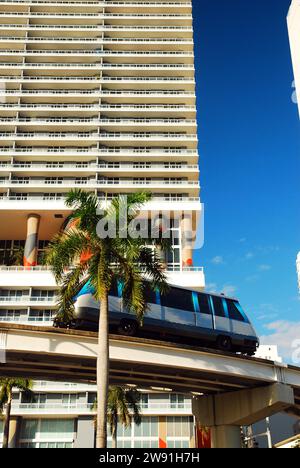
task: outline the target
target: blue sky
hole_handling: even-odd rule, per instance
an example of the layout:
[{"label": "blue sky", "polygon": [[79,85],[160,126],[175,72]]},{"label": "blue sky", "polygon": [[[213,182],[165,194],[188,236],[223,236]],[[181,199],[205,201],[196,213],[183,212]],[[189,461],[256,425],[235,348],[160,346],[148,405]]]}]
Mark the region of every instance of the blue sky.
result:
[{"label": "blue sky", "polygon": [[195,31],[201,186],[202,201],[205,205],[205,244],[203,249],[197,253],[197,264],[205,267],[208,288],[233,294],[237,296],[253,321],[264,342],[279,344],[281,353],[287,360],[292,361],[292,342],[300,338],[300,308],[295,265],[296,255],[300,248],[300,198],[299,185],[300,163],[300,124],[297,107],[291,100],[293,76],[286,21],[290,0],[194,0]]}]

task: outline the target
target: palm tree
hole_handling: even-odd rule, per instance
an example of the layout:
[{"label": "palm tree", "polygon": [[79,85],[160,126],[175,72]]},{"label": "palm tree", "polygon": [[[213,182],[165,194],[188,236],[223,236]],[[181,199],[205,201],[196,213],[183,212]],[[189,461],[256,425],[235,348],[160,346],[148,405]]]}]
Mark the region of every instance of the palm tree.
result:
[{"label": "palm tree", "polygon": [[13,388],[17,388],[22,392],[29,396],[33,394],[31,390],[32,386],[32,382],[27,379],[10,378],[12,379],[4,378],[0,378],[0,413],[2,414],[5,409],[4,419],[4,423],[3,442],[2,448],[8,448],[9,438],[9,429],[11,412],[12,398],[12,392]]},{"label": "palm tree", "polygon": [[[140,425],[142,420],[141,415],[140,402],[141,396],[138,391],[131,389],[126,389],[116,386],[109,386],[107,414],[108,423],[112,437],[112,448],[117,448],[117,435],[118,425],[120,424],[127,428],[131,427],[133,421],[136,425]],[[94,412],[97,408],[97,401],[96,399],[92,409]],[[95,424],[97,427],[97,418],[95,418]]]},{"label": "palm tree", "polygon": [[[167,288],[164,266],[155,249],[145,245],[145,239],[137,236],[132,236],[132,226],[143,204],[151,199],[151,195],[144,193],[133,194],[127,197],[123,196],[113,199],[106,210],[100,215],[98,209],[98,200],[95,195],[78,190],[73,190],[68,195],[66,201],[67,206],[73,209],[68,227],[58,234],[51,243],[45,257],[46,263],[52,266],[57,282],[61,285],[58,309],[59,316],[71,317],[74,310],[73,298],[88,280],[95,292],[94,296],[100,303],[98,343],[97,376],[97,398],[98,402],[96,444],[97,448],[106,448],[107,442],[107,413],[109,369],[109,321],[108,298],[113,281],[118,280],[122,285],[123,308],[136,315],[138,321],[142,322],[148,307],[146,293],[147,283],[146,278],[153,289],[165,292]],[[169,242],[164,240],[161,231],[157,238],[152,241],[153,245],[164,250],[169,249]],[[115,228],[113,235],[99,236],[99,223]]]}]

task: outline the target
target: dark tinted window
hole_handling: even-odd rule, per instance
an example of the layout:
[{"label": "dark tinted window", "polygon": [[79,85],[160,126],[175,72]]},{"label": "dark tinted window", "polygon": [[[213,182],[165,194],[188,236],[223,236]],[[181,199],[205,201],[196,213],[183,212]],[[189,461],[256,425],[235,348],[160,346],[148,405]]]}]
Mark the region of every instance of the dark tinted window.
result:
[{"label": "dark tinted window", "polygon": [[109,295],[114,297],[118,297],[119,293],[118,295],[118,285],[116,280],[113,280],[112,286],[110,291]]},{"label": "dark tinted window", "polygon": [[206,314],[210,315],[211,313],[211,311],[209,301],[209,296],[204,294],[198,294],[199,305],[201,314]]},{"label": "dark tinted window", "polygon": [[225,317],[225,314],[223,306],[222,298],[216,297],[212,297],[213,301],[215,315],[219,317]]},{"label": "dark tinted window", "polygon": [[157,304],[157,296],[158,294],[154,291],[153,290],[150,286],[151,285],[146,285],[145,289],[145,293],[146,299],[149,304]]},{"label": "dark tinted window", "polygon": [[161,299],[162,306],[178,309],[188,311],[194,312],[194,307],[192,297],[192,292],[190,291],[183,290],[172,288],[167,295],[163,295]]},{"label": "dark tinted window", "polygon": [[243,316],[238,309],[238,308],[235,302],[230,300],[227,300],[227,303],[229,315],[230,319],[238,321],[243,322],[245,321]]}]

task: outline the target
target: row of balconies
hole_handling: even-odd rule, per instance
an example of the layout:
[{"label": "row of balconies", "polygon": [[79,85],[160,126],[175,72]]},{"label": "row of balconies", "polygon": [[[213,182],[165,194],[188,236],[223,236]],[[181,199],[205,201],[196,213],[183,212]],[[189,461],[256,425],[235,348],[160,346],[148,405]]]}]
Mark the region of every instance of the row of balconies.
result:
[{"label": "row of balconies", "polygon": [[83,0],[74,1],[70,0],[62,1],[56,0],[52,1],[48,0],[1,0],[5,4],[29,4],[36,5],[43,4],[53,6],[51,5],[72,6],[80,6],[81,4],[86,6],[90,5],[95,6],[102,8],[109,6],[118,6],[122,5],[127,6],[134,7],[137,5],[141,7],[152,7],[156,8],[161,7],[190,7],[192,3],[184,0],[176,2],[177,1],[156,1],[151,2],[150,0],[138,2],[122,1],[107,0],[105,1]]},{"label": "row of balconies", "polygon": [[103,163],[99,164],[95,163],[89,163],[79,162],[71,164],[61,162],[41,163],[26,162],[22,163],[6,164],[4,162],[0,162],[0,173],[13,172],[26,172],[30,173],[34,172],[64,172],[71,173],[76,172],[89,173],[91,174],[95,172],[102,171],[105,173],[114,173],[119,172],[123,173],[130,172],[142,172],[146,170],[148,175],[152,172],[164,173],[171,172],[189,173],[196,174],[198,173],[198,166],[194,164],[177,163],[162,163],[158,164],[137,162],[138,163]]},{"label": "row of balconies", "polygon": [[[52,2],[42,1],[31,1],[17,0],[13,1],[3,0],[4,8],[9,8],[9,11],[14,8],[18,11],[26,11],[43,12],[45,8],[50,12],[54,11],[55,12],[65,10],[66,12],[73,11],[80,13],[88,11],[99,14],[107,13],[111,14],[124,13],[130,14],[132,9],[135,13],[138,10],[144,13],[153,11],[167,14],[171,10],[172,16],[176,11],[178,14],[191,13],[191,2],[139,2],[102,2],[96,2],[80,1],[76,2],[72,1],[67,2],[57,1]],[[28,5],[26,9],[26,4]]]},{"label": "row of balconies", "polygon": [[[54,202],[56,201],[61,202],[59,206],[65,209],[65,199],[68,192],[35,194],[33,193],[16,193],[18,192],[12,194],[0,193],[0,208],[3,207],[2,203],[5,202],[41,202],[48,204],[49,201]],[[192,203],[200,204],[200,197],[192,197],[185,194],[171,194],[173,193],[166,194],[162,193],[158,195],[154,194],[150,203],[161,204],[165,202],[167,206],[171,201],[171,204],[175,202],[182,203],[190,205]],[[107,194],[100,196],[98,196],[99,202],[106,202],[111,200],[115,197],[115,193]],[[169,209],[175,209],[174,204]],[[24,203],[24,209],[28,206]],[[1,266],[0,269],[4,270]],[[53,208],[57,208],[56,206]]]},{"label": "row of balconies", "polygon": [[0,55],[4,56],[7,55],[20,55],[25,56],[36,55],[40,56],[45,55],[74,55],[78,56],[83,55],[83,56],[90,55],[101,58],[101,56],[121,56],[125,55],[130,56],[132,55],[137,56],[173,56],[177,56],[194,57],[194,53],[186,51],[164,50],[128,50],[96,49],[92,50],[86,49],[87,50],[81,49],[31,49],[25,48],[23,49],[0,49]]},{"label": "row of balconies", "polygon": [[58,89],[50,89],[52,90],[45,89],[41,90],[27,89],[15,89],[13,90],[9,89],[1,90],[0,88],[0,95],[5,96],[5,95],[24,94],[44,94],[48,95],[55,94],[78,94],[83,96],[86,95],[98,95],[98,97],[105,96],[115,95],[136,96],[170,96],[187,97],[191,97],[195,98],[196,96],[194,92],[188,92],[181,90],[159,90],[155,89],[151,90],[146,89],[142,90],[110,89],[109,90],[105,89],[100,90],[100,89],[93,90],[85,89],[72,89],[70,90],[66,89],[62,90]]},{"label": "row of balconies", "polygon": [[41,111],[48,112],[48,109],[54,110],[59,112],[62,111],[69,111],[71,112],[78,109],[88,111],[92,110],[99,111],[128,112],[126,111],[151,112],[155,112],[155,115],[159,115],[160,112],[170,111],[175,112],[196,112],[196,106],[170,104],[166,105],[146,104],[130,104],[126,105],[116,104],[79,104],[45,104],[39,103],[35,104],[29,103],[0,103],[0,108],[9,110],[12,108],[20,109],[23,111],[28,109],[32,112]]},{"label": "row of balconies", "polygon": [[[11,307],[21,305],[19,304],[25,305],[29,307],[32,306],[41,305],[45,307],[55,307],[56,303],[57,303],[58,297],[43,297],[21,296],[11,296],[3,297],[5,296],[0,296],[0,308],[5,305],[9,305]],[[0,316],[0,320],[1,322],[1,318]]]},{"label": "row of balconies", "polygon": [[99,148],[93,147],[60,147],[62,146],[54,147],[27,147],[0,147],[0,153],[10,153],[10,155],[21,153],[45,154],[53,153],[58,155],[68,153],[68,155],[80,154],[84,154],[88,153],[88,157],[91,154],[100,155],[117,155],[119,157],[133,155],[142,157],[149,156],[158,156],[162,155],[167,158],[171,157],[172,159],[177,156],[181,158],[186,157],[193,157],[198,156],[197,150],[191,150],[184,148],[173,148],[163,147],[159,148],[137,147],[128,148],[116,147]]},{"label": "row of balconies", "polygon": [[185,38],[170,38],[166,37],[162,38],[158,37],[145,38],[139,37],[110,37],[84,38],[75,38],[69,37],[65,38],[57,37],[44,37],[46,36],[38,37],[37,36],[31,37],[18,37],[0,36],[0,42],[20,42],[23,44],[27,44],[31,42],[67,42],[86,43],[88,42],[100,44],[120,42],[149,43],[166,43],[166,42],[171,44],[176,43],[184,44],[193,45],[193,40],[189,40]]},{"label": "row of balconies", "polygon": [[[130,70],[134,68],[140,69],[144,68],[149,69],[155,69],[163,70],[167,69],[178,70],[176,69],[192,70],[194,73],[194,65],[186,64],[181,64],[165,63],[161,64],[149,63],[113,63],[107,62],[109,63],[101,63],[101,70],[98,70],[99,76],[102,70],[107,68],[112,70],[119,69],[125,72],[124,68]],[[7,68],[11,67],[24,69],[31,68],[37,66],[43,66],[51,68],[54,66],[52,63],[22,63],[14,62],[16,63],[1,62],[0,64],[1,68]],[[78,66],[82,63],[73,63],[72,61],[71,65]],[[57,63],[61,67],[65,66],[63,63]],[[70,62],[65,65],[69,66]]]},{"label": "row of balconies", "polygon": [[181,127],[191,126],[195,128],[197,124],[196,119],[172,119],[168,118],[162,119],[132,118],[134,119],[123,118],[117,119],[101,117],[99,118],[76,118],[72,117],[66,118],[56,118],[54,117],[45,119],[41,117],[36,118],[30,117],[26,118],[22,117],[17,118],[13,117],[0,117],[0,125],[5,125],[7,124],[21,127],[27,124],[34,126],[41,125],[46,126],[59,123],[61,125],[63,124],[75,126],[79,125],[81,126],[88,125],[92,127],[105,127],[112,126],[125,127],[134,125],[135,127],[142,126],[148,127],[154,125],[157,127],[165,126],[172,127],[176,125],[179,132]]},{"label": "row of balconies", "polygon": [[177,189],[180,187],[187,189],[195,188],[199,190],[200,186],[199,181],[187,180],[166,179],[136,178],[126,179],[114,178],[97,180],[95,179],[90,179],[82,177],[77,179],[75,178],[60,178],[56,177],[50,178],[46,178],[39,179],[30,178],[4,179],[0,178],[0,187],[8,186],[11,187],[26,187],[31,186],[35,188],[51,187],[55,188],[62,187],[81,187],[81,186],[94,188],[101,187],[113,188],[117,186],[125,187],[129,189],[133,187],[137,188],[146,186],[150,188],[162,188],[166,187],[168,189],[172,188]]},{"label": "row of balconies", "polygon": [[[90,416],[95,414],[94,404],[84,403],[57,403],[53,404],[49,403],[31,403],[29,404],[13,402],[11,413],[14,415],[37,415],[41,414],[54,415],[63,414],[61,415],[70,414],[75,415],[82,414]],[[166,402],[160,404],[158,403],[141,404],[142,415],[171,414],[191,414],[192,409],[191,407],[191,403],[173,404]]]},{"label": "row of balconies", "polygon": [[[192,19],[192,14],[174,13],[161,13],[157,14],[153,13],[137,13],[137,8],[144,6],[141,4],[135,3],[130,7],[134,9],[135,13],[130,12],[126,13],[121,13],[98,12],[90,12],[84,11],[83,13],[79,12],[45,12],[41,10],[39,11],[28,11],[31,9],[27,9],[27,11],[19,12],[21,11],[11,12],[9,11],[0,13],[1,16],[41,16],[68,17],[82,17],[102,19],[110,18],[151,18],[163,18],[172,20],[175,18],[177,19],[182,18],[183,20],[187,18]],[[71,11],[74,11],[73,6]],[[49,7],[49,4],[46,5]]]},{"label": "row of balconies", "polygon": [[[0,284],[9,287],[30,287],[34,284],[43,288],[56,288],[56,283],[50,268],[41,266],[31,268],[12,266],[14,267],[0,266]],[[180,283],[182,287],[199,289],[205,287],[205,281],[203,268],[199,267],[183,267],[180,265],[169,264],[167,268],[167,276],[169,283],[177,285]],[[175,196],[168,198],[157,197],[146,206],[146,210],[162,211],[189,210],[199,211],[201,207],[199,198],[190,198],[186,197],[181,199]],[[51,211],[56,210],[67,210],[64,202],[64,198],[55,199],[45,198],[31,200],[24,197],[22,199],[22,210],[31,212],[31,210]],[[5,210],[9,209],[15,212],[19,211],[20,198],[18,199],[0,200],[0,209]],[[109,196],[105,199],[99,197],[99,201],[105,206],[110,200]],[[31,315],[38,317],[39,310],[31,308]],[[51,205],[49,207],[49,201],[51,201]],[[48,311],[45,315],[49,316]]]},{"label": "row of balconies", "polygon": [[[29,69],[42,68],[46,68],[50,70],[53,68],[56,70],[58,68],[70,68],[81,69],[88,73],[90,71],[85,68],[92,68],[92,71],[96,70],[99,73],[102,68],[108,67],[117,67],[122,66],[126,67],[128,65],[124,63],[115,62],[115,64],[111,63],[101,63],[95,62],[91,63],[87,62],[82,62],[78,63],[74,62],[46,62],[42,63],[38,62],[29,62],[27,61],[19,62],[0,62],[0,69],[13,67],[14,68],[21,68],[25,70]],[[163,67],[174,66],[175,70],[178,66],[181,67],[190,67],[193,65],[178,63],[166,63],[160,66]],[[149,67],[149,68],[158,66],[155,64],[150,63],[146,64],[141,62],[136,64],[136,66]],[[131,67],[131,63],[128,62],[129,69]],[[101,64],[101,69],[99,68]]]},{"label": "row of balconies", "polygon": [[142,31],[163,31],[167,33],[173,31],[188,33],[192,33],[194,29],[190,26],[162,25],[164,26],[140,25],[134,25],[130,24],[124,25],[111,25],[83,24],[71,24],[61,25],[53,23],[54,24],[40,24],[28,22],[24,24],[20,23],[3,23],[0,25],[0,29],[22,28],[23,29],[68,29],[72,30],[77,29],[107,31],[112,32],[120,30],[127,31],[131,31],[133,30],[137,32]]},{"label": "row of balconies", "polygon": [[158,133],[144,132],[135,133],[123,132],[110,132],[112,133],[96,131],[98,132],[90,132],[76,132],[78,133],[65,132],[0,132],[0,138],[9,139],[37,138],[64,139],[64,138],[89,139],[103,140],[110,139],[143,139],[166,140],[170,139],[193,140],[197,138],[195,134],[186,134],[174,132],[162,132]]},{"label": "row of balconies", "polygon": [[36,84],[35,81],[46,82],[76,82],[84,82],[89,81],[101,84],[102,83],[113,82],[121,82],[124,84],[134,82],[176,82],[180,82],[180,86],[182,86],[182,82],[184,82],[188,85],[195,85],[195,80],[188,77],[168,76],[127,76],[123,77],[115,76],[90,77],[58,76],[21,76],[1,75],[0,79],[7,80],[14,82],[23,82]]}]

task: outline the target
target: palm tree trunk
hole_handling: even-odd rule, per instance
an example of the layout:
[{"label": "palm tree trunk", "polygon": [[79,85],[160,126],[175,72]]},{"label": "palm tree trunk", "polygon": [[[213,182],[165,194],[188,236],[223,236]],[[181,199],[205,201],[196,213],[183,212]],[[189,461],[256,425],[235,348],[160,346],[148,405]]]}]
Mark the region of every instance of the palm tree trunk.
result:
[{"label": "palm tree trunk", "polygon": [[97,423],[96,444],[96,448],[107,448],[107,408],[108,396],[109,374],[109,322],[108,299],[108,292],[105,298],[101,299],[100,304],[99,329],[98,340],[97,376],[97,400],[98,404],[97,409]]},{"label": "palm tree trunk", "polygon": [[10,422],[11,408],[12,398],[10,394],[6,407],[4,423],[3,441],[2,448],[4,449],[8,449],[9,437],[9,430]]},{"label": "palm tree trunk", "polygon": [[112,448],[115,449],[117,448],[117,426],[118,424],[116,420],[115,425],[112,435]]}]

